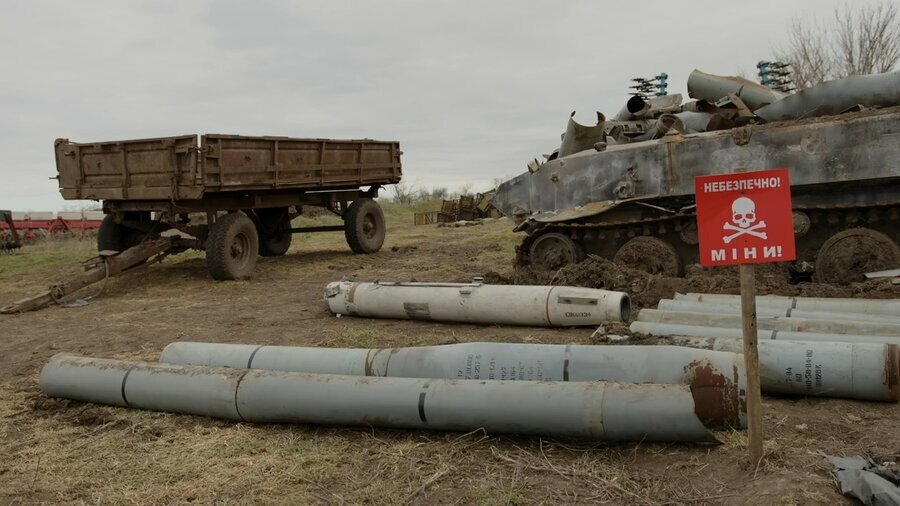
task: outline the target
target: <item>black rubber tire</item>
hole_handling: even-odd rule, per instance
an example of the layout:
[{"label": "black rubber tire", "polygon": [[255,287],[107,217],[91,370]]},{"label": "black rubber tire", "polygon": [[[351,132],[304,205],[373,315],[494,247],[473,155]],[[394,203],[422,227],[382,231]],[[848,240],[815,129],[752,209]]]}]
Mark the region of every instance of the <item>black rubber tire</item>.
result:
[{"label": "black rubber tire", "polygon": [[212,277],[217,280],[232,280],[249,278],[253,273],[257,262],[259,240],[255,224],[248,216],[241,212],[233,212],[218,218],[211,228],[206,243],[206,257],[208,269]]},{"label": "black rubber tire", "polygon": [[102,221],[98,230],[97,241],[97,251],[114,251],[121,252],[127,249],[127,240],[131,233],[130,229],[116,222],[112,215],[106,215]]},{"label": "black rubber tire", "polygon": [[548,232],[539,236],[532,244],[529,254],[530,265],[545,270],[555,270],[565,266],[581,262],[584,258],[584,252],[581,245],[567,236],[554,232]]},{"label": "black rubber tire", "polygon": [[367,198],[354,200],[344,214],[344,227],[346,240],[352,251],[359,254],[368,254],[378,252],[384,243],[386,230],[383,210],[374,200]]},{"label": "black rubber tire", "polygon": [[289,249],[292,241],[291,224],[290,216],[287,208],[272,208],[270,209],[260,209],[256,212],[259,222],[258,232],[259,238],[259,255],[266,257],[270,257],[283,256]]}]

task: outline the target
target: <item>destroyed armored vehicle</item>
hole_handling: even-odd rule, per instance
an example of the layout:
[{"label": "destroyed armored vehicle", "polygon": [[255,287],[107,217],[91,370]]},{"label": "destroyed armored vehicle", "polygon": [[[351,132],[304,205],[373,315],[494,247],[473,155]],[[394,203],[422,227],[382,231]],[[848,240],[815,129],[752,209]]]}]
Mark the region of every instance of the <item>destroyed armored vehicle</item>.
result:
[{"label": "destroyed armored vehicle", "polygon": [[800,278],[812,276],[820,282],[845,283],[863,279],[863,273],[900,266],[900,72],[848,77],[789,94],[737,77],[719,77],[694,70],[687,83],[689,95],[696,100],[682,103],[682,96],[634,97],[609,121],[599,112],[596,126],[576,124],[573,112],[558,150],[528,164],[528,171],[499,185],[492,204],[517,223],[516,230],[527,234],[518,250],[517,263],[551,269],[581,261],[588,253],[666,276],[679,276],[687,265],[699,262],[694,183],[695,176],[779,168],[789,169],[797,252],[793,270]]}]

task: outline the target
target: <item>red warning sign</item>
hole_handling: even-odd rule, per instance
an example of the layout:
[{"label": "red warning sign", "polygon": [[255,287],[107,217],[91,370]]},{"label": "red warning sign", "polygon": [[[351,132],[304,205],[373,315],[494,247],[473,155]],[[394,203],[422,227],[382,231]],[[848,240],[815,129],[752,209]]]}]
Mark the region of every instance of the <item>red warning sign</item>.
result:
[{"label": "red warning sign", "polygon": [[695,182],[698,227],[701,265],[709,266],[790,261],[796,258],[789,178],[787,168],[752,172],[696,177]]}]

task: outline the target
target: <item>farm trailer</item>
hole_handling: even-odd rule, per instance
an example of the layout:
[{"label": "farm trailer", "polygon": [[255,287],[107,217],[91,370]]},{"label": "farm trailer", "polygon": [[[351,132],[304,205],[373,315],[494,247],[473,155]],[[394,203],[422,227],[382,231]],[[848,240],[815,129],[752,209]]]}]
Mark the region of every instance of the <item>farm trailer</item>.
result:
[{"label": "farm trailer", "polygon": [[[397,141],[310,139],[209,134],[77,144],[66,139],[56,139],[55,150],[60,192],[66,200],[102,200],[105,216],[98,232],[98,252],[122,252],[173,228],[197,239],[191,244],[206,251],[208,269],[214,279],[238,279],[248,277],[254,271],[258,255],[281,256],[290,248],[292,234],[343,230],[348,244],[355,253],[374,253],[381,248],[385,235],[385,219],[380,206],[373,200],[383,185],[399,183],[401,176],[400,150]],[[290,221],[301,213],[304,206],[319,206],[343,218],[343,225],[293,228]],[[193,213],[204,213],[205,223],[192,217]]]},{"label": "farm trailer", "polygon": [[[100,211],[38,212],[31,212],[11,212],[12,222],[20,237],[23,242],[45,239],[54,239],[68,237],[75,237],[81,239],[95,236],[105,215]],[[9,225],[0,218],[0,237],[8,235]]]}]

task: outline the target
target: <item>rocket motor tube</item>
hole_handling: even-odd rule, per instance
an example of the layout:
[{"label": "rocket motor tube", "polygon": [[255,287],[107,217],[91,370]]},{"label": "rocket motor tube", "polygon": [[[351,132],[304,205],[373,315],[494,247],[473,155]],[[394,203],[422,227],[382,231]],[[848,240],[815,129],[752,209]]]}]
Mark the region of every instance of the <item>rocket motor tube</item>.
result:
[{"label": "rocket motor tube", "polygon": [[[823,320],[854,321],[874,323],[889,323],[900,324],[900,317],[886,315],[828,311],[815,311],[758,305],[756,315],[764,317],[782,317]],[[686,312],[713,313],[739,315],[741,311],[740,304],[726,301],[704,302],[685,300],[678,300],[662,299],[656,307],[660,310]]]},{"label": "rocket motor tube", "polygon": [[[756,297],[756,305],[771,308],[787,309],[789,308],[807,311],[829,311],[839,313],[849,313],[885,315],[895,317],[900,314],[900,299],[829,298],[815,297],[801,297],[767,295]],[[687,294],[675,293],[674,299],[691,301],[733,305],[740,303],[740,295],[719,294],[687,293]]]},{"label": "rocket motor tube", "polygon": [[605,382],[522,382],[404,378],[381,378],[158,364],[82,357],[58,353],[44,366],[40,378],[41,389],[48,396],[134,408],[207,416],[258,423],[300,423],[372,426],[395,428],[470,431],[482,428],[491,433],[531,434],[591,440],[716,441],[708,429],[730,425],[716,406],[709,406],[704,392],[696,392],[686,385],[641,385]]},{"label": "rocket motor tube", "polygon": [[160,356],[160,363],[276,370],[292,372],[402,377],[544,381],[609,381],[669,384],[691,384],[690,364],[705,363],[737,385],[743,377],[742,360],[733,353],[705,350],[688,350],[679,346],[610,346],[476,342],[444,345],[373,349],[308,347],[195,342],[184,341],[167,344]]},{"label": "rocket motor tube", "polygon": [[374,283],[341,281],[329,283],[325,290],[325,299],[330,311],[335,314],[367,317],[492,324],[543,326],[594,326],[606,321],[629,321],[631,310],[630,298],[626,293],[588,288],[559,286],[490,285],[479,283]]},{"label": "rocket motor tube", "polygon": [[[692,324],[664,323],[645,321],[636,321],[631,323],[630,330],[635,333],[657,336],[722,337],[729,338],[741,338],[743,334],[742,328],[736,327],[716,327],[699,324]],[[900,337],[890,336],[843,334],[817,332],[783,331],[779,330],[757,329],[758,340],[813,341],[836,342],[876,343],[900,345]]]},{"label": "rocket motor tube", "polygon": [[[760,362],[760,379],[763,392],[894,402],[900,401],[900,346],[888,344],[833,342],[764,340],[758,342]],[[722,351],[741,352],[744,343],[739,338],[714,338],[684,337],[672,339],[675,343]]]},{"label": "rocket motor tube", "polygon": [[727,394],[717,402],[743,425],[745,421],[743,411],[735,406],[744,404],[746,387],[743,358],[736,353],[693,349],[676,346],[614,346],[496,343],[463,343],[447,345],[376,349],[349,349],[190,342],[174,342],[165,347],[160,357],[160,363],[188,365],[221,366],[256,369],[365,376],[492,380],[559,381],[607,381],[646,384],[686,384],[696,391],[708,389],[714,394],[720,392]]},{"label": "rocket motor tube", "polygon": [[[813,319],[792,317],[758,316],[757,321],[759,329],[798,332],[817,332],[835,334],[871,335],[900,337],[900,321],[892,323],[857,321]],[[641,310],[638,316],[638,321],[649,322],[736,328],[741,326],[741,316],[737,314],[731,314],[657,310],[647,308]]]},{"label": "rocket motor tube", "polygon": [[787,94],[767,87],[758,83],[739,77],[711,75],[695,69],[689,76],[687,83],[688,95],[693,98],[702,99],[714,103],[730,94],[736,94],[752,111],[764,106],[775,103],[785,98]]}]

